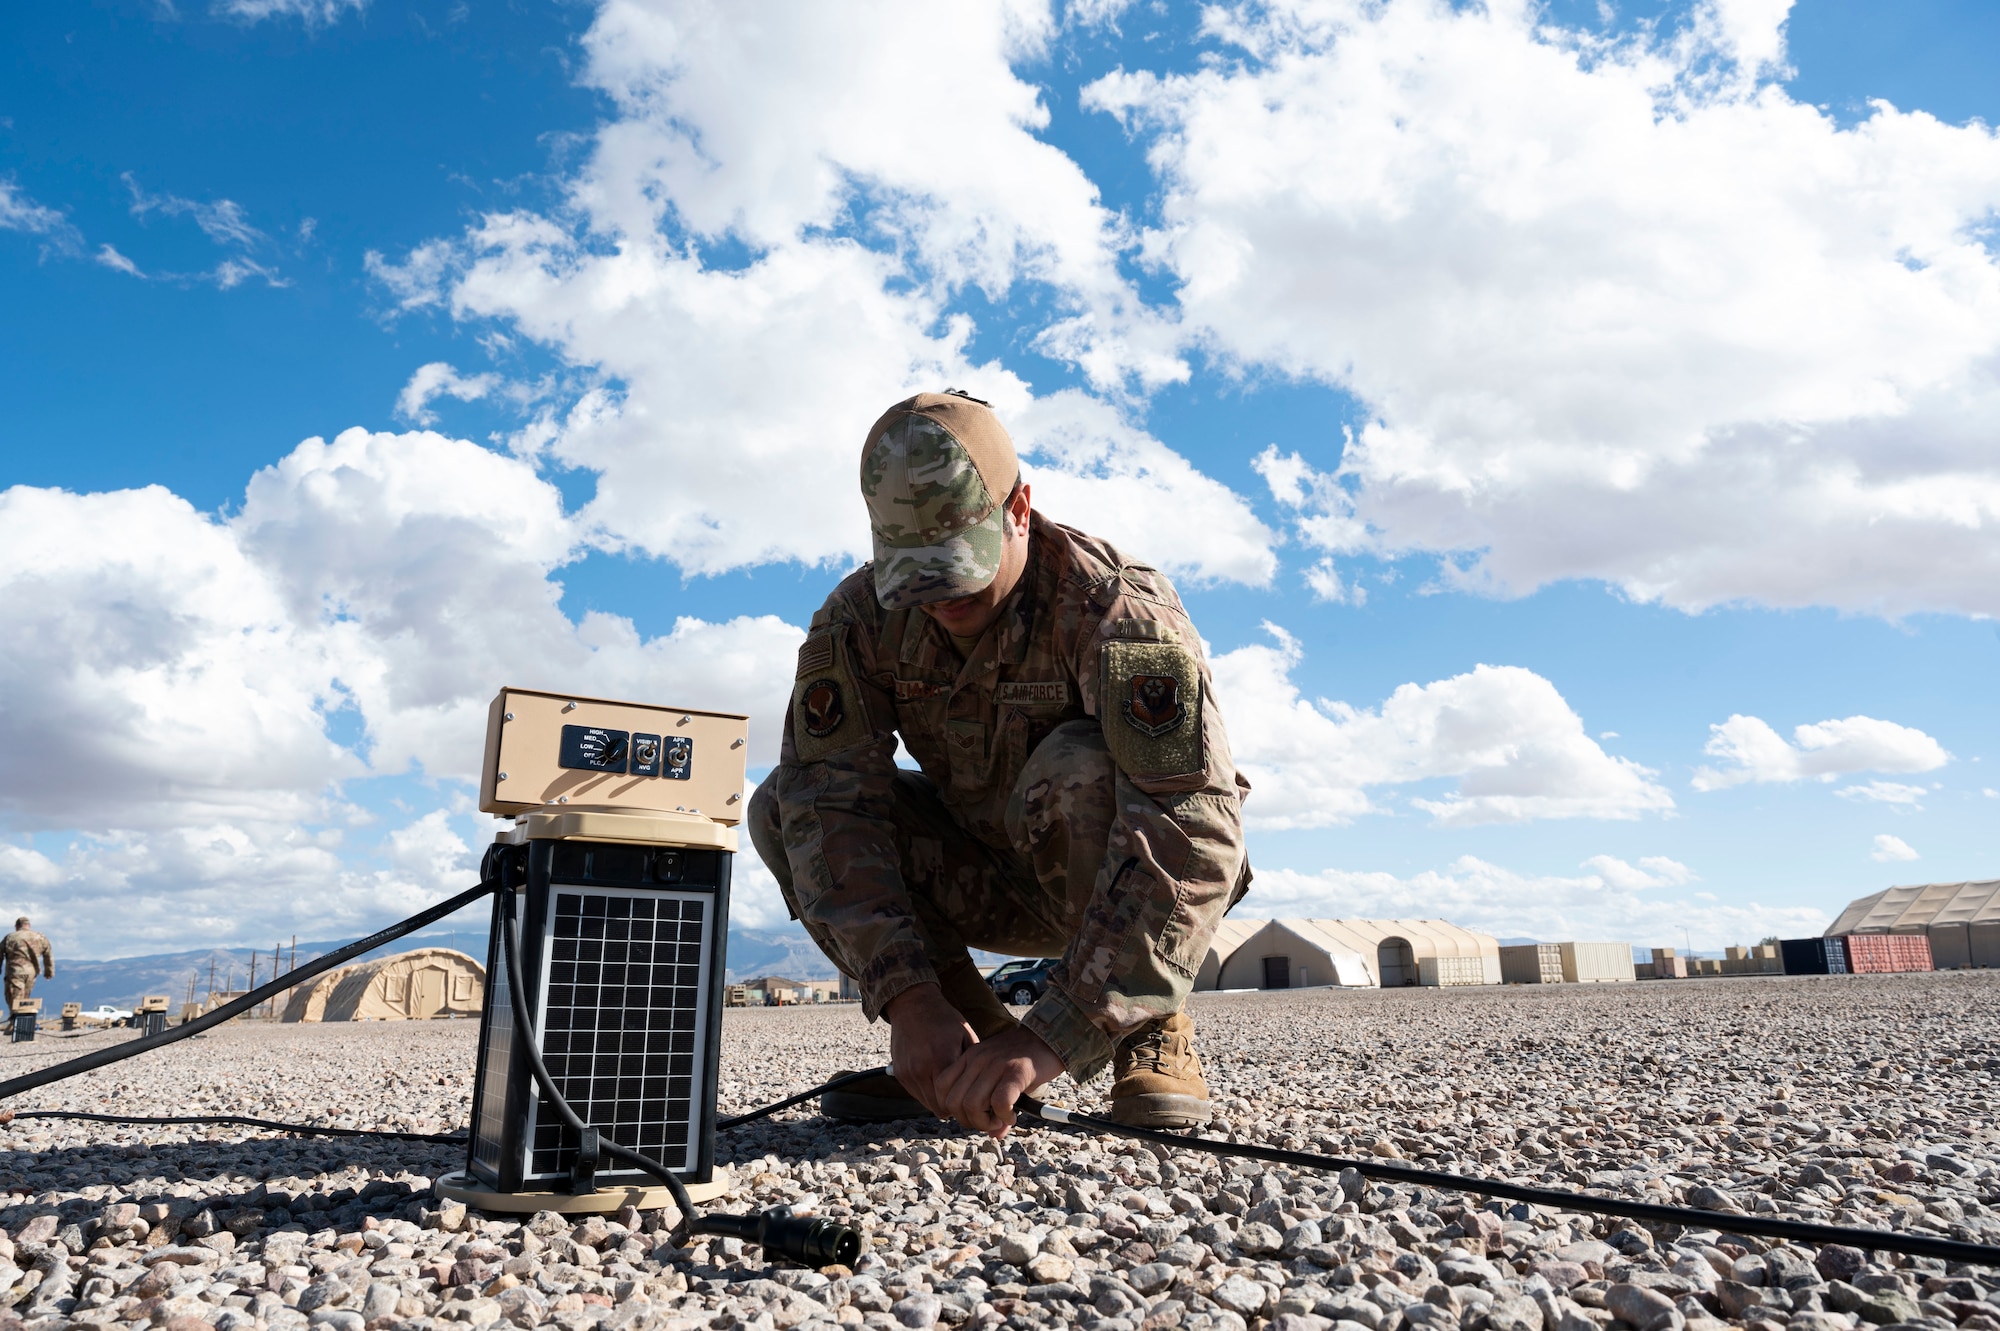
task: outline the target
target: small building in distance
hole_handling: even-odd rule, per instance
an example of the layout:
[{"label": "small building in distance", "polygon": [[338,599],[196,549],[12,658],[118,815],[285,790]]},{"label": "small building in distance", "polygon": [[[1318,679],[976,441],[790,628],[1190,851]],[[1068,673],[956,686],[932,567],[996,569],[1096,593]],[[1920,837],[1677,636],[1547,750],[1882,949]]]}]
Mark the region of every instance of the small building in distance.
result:
[{"label": "small building in distance", "polygon": [[1499,949],[1502,977],[1505,983],[1587,983],[1630,982],[1636,979],[1631,946],[1622,942],[1563,942],[1506,946]]},{"label": "small building in distance", "polygon": [[1330,986],[1381,987],[1478,985],[1500,983],[1499,947],[1496,939],[1440,920],[1282,919],[1256,923],[1262,926],[1235,947],[1217,966],[1215,989],[1273,989]]},{"label": "small building in distance", "polygon": [[322,976],[296,990],[283,1015],[285,1021],[413,1020],[479,1016],[482,1007],[485,975],[483,966],[472,957],[450,948],[423,948],[351,966]]},{"label": "small building in distance", "polygon": [[754,992],[762,995],[761,1004],[771,1006],[808,1004],[840,1000],[844,996],[841,978],[799,981],[777,976],[765,976],[745,981],[741,987],[745,990],[745,1001],[750,1005],[758,1005],[761,1000],[748,996]]},{"label": "small building in distance", "polygon": [[1827,937],[1857,934],[1921,934],[1928,937],[1933,965],[1938,969],[2000,967],[2000,880],[1895,887],[1852,901],[1825,931]]}]

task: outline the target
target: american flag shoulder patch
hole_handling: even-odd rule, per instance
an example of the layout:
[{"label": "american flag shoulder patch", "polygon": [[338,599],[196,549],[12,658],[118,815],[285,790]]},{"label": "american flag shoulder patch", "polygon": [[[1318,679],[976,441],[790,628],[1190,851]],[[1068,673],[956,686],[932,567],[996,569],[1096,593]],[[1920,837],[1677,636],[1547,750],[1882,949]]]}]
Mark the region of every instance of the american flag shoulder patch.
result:
[{"label": "american flag shoulder patch", "polygon": [[808,638],[798,649],[796,678],[803,678],[831,667],[834,655],[834,633],[822,633]]}]

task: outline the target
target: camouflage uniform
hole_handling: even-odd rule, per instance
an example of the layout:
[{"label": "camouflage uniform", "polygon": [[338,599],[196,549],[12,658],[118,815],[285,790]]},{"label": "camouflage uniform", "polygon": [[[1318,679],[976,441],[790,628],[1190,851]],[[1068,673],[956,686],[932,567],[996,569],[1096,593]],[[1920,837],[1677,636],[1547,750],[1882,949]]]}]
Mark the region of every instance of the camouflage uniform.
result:
[{"label": "camouflage uniform", "polygon": [[13,1007],[22,999],[30,997],[39,971],[53,977],[52,949],[46,937],[31,929],[17,928],[0,941],[0,957],[4,957],[5,975],[5,995],[11,1025]]},{"label": "camouflage uniform", "polygon": [[[1118,1039],[1181,1007],[1219,920],[1249,884],[1239,811],[1249,785],[1235,770],[1198,637],[1167,578],[1096,539],[1032,514],[1028,568],[966,660],[947,633],[919,608],[885,609],[878,565],[865,565],[843,581],[813,618],[800,653],[779,763],[753,796],[746,826],[795,914],[839,967],[857,980],[870,1019],[905,989],[972,966],[966,948],[1061,957],[1046,993],[1024,1019],[1080,1082],[1107,1064]],[[897,768],[898,737],[922,771]]]}]

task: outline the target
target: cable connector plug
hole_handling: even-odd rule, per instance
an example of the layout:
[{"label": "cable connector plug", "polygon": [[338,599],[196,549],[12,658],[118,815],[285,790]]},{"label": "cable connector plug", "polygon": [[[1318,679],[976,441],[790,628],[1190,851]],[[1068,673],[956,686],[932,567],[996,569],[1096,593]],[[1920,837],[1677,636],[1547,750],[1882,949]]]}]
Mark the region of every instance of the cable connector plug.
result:
[{"label": "cable connector plug", "polygon": [[753,1215],[706,1213],[693,1222],[693,1232],[731,1237],[761,1246],[768,1257],[780,1257],[814,1269],[835,1264],[851,1267],[861,1253],[861,1236],[857,1230],[826,1218],[794,1215],[788,1207],[778,1206]]}]

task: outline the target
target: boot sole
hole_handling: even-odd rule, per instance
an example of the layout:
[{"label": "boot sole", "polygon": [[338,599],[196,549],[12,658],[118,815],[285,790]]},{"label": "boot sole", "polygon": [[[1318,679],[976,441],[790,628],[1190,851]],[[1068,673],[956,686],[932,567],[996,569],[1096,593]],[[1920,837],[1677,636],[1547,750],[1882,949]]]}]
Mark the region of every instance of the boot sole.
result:
[{"label": "boot sole", "polygon": [[821,1095],[821,1111],[824,1116],[835,1120],[853,1122],[886,1122],[910,1119],[928,1119],[932,1117],[929,1110],[912,1098],[893,1098],[832,1091]]},{"label": "boot sole", "polygon": [[1165,1129],[1196,1127],[1207,1124],[1212,1119],[1212,1106],[1210,1100],[1185,1095],[1161,1093],[1152,1093],[1119,1098],[1111,1101],[1108,1117],[1113,1121],[1125,1126]]}]

